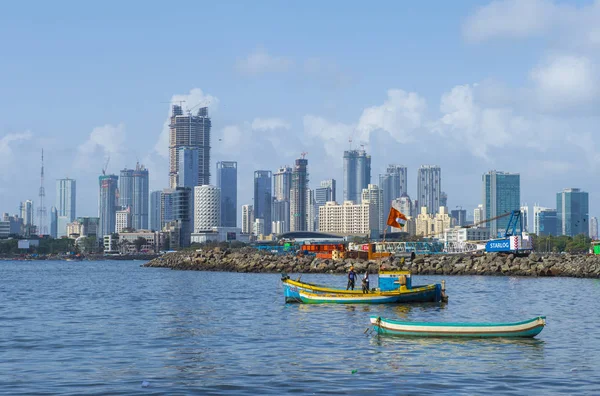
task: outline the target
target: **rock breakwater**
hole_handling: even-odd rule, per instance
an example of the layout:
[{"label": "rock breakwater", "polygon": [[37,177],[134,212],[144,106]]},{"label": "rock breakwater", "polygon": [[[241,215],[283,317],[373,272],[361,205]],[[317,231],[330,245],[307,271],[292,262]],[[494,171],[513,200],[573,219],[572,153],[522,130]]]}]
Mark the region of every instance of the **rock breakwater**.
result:
[{"label": "rock breakwater", "polygon": [[563,254],[542,256],[534,253],[526,257],[519,257],[492,253],[477,256],[471,255],[433,255],[417,256],[413,261],[405,261],[399,258],[387,258],[379,261],[365,261],[354,259],[348,259],[337,261],[317,258],[313,256],[298,257],[290,255],[278,255],[262,252],[249,248],[234,250],[211,250],[199,252],[177,252],[165,254],[146,263],[144,267],[160,267],[178,270],[217,271],[265,273],[346,273],[352,264],[358,272],[368,270],[372,273],[377,272],[380,264],[387,269],[399,269],[408,270],[415,274],[462,275],[532,276],[554,276],[592,278],[600,278],[600,256]]}]

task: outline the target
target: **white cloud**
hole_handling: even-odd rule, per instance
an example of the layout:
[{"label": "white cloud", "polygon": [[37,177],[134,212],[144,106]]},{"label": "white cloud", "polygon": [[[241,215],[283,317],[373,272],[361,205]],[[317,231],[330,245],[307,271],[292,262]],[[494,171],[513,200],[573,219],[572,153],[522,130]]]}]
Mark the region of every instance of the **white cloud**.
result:
[{"label": "white cloud", "polygon": [[255,118],[252,123],[252,129],[258,131],[270,131],[274,130],[283,129],[287,130],[291,129],[291,124],[285,120],[280,118]]},{"label": "white cloud", "polygon": [[597,71],[590,59],[584,56],[578,56],[563,55],[550,58],[542,65],[532,70],[530,76],[535,86],[536,94],[540,104],[545,108],[568,107],[577,105],[594,99],[598,91]]},{"label": "white cloud", "polygon": [[95,127],[90,134],[87,140],[77,148],[76,167],[81,167],[86,168],[92,166],[97,165],[99,156],[110,157],[114,164],[116,162],[116,158],[120,157],[124,152],[125,146],[125,127],[122,123],[116,126],[108,124],[99,127]]},{"label": "white cloud", "polygon": [[236,70],[242,74],[251,75],[256,75],[266,73],[277,73],[289,71],[293,66],[293,62],[290,58],[281,56],[275,56],[271,55],[264,50],[259,48],[244,58],[238,59],[236,63]]},{"label": "white cloud", "polygon": [[327,155],[334,159],[341,158],[343,152],[348,145],[354,134],[354,126],[338,122],[332,122],[322,117],[311,115],[305,115],[303,119],[304,132],[307,140],[311,141],[318,140],[322,140],[317,144],[322,144]]},{"label": "white cloud", "polygon": [[26,132],[14,133],[10,133],[3,136],[0,140],[0,176],[10,175],[14,173],[13,161],[14,159],[14,149],[13,151],[15,145],[25,141],[29,141],[33,136],[31,132],[27,131]]},{"label": "white cloud", "polygon": [[[209,107],[209,116],[214,111],[218,110],[219,100],[218,98],[209,94],[205,94],[200,88],[192,88],[188,94],[174,94],[171,98],[170,104],[174,104],[181,105],[184,110],[184,114],[189,108],[193,112],[197,111],[199,107]],[[168,158],[169,136],[169,126],[172,110],[172,106],[169,106],[168,112],[160,134],[154,147],[154,151],[164,158]]]}]

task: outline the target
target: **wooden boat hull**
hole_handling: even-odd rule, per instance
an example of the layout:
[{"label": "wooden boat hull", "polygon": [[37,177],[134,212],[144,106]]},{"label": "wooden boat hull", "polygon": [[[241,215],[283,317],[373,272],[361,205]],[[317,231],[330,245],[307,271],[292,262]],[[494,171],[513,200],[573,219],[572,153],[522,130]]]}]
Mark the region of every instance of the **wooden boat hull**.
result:
[{"label": "wooden boat hull", "polygon": [[427,322],[413,322],[395,321],[375,316],[371,316],[370,320],[378,334],[385,335],[407,336],[430,337],[458,337],[481,338],[486,337],[490,338],[494,337],[509,338],[532,338],[539,334],[543,329],[546,323],[545,316],[540,316],[526,321],[510,323],[459,323]]},{"label": "wooden boat hull", "polygon": [[359,290],[353,290],[335,289],[291,280],[291,278],[283,281],[286,302],[295,302],[311,304],[322,304],[326,303],[343,304],[371,304],[394,303],[425,302],[441,302],[442,296],[441,285],[437,284],[414,287],[409,289],[384,292],[372,291],[366,294]]}]

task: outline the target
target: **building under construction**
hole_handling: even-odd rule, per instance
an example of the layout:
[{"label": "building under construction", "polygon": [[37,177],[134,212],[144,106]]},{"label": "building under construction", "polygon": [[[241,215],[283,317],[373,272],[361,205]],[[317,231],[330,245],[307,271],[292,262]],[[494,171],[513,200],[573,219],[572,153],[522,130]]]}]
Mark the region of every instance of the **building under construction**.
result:
[{"label": "building under construction", "polygon": [[170,120],[169,153],[170,168],[169,170],[170,188],[173,189],[181,185],[178,181],[179,168],[180,164],[179,159],[179,149],[184,147],[197,148],[199,152],[198,169],[198,185],[206,185],[210,184],[210,143],[211,121],[208,115],[208,107],[199,108],[198,112],[194,116],[189,110],[187,115],[184,115],[181,105],[174,105],[172,109],[172,115]]}]

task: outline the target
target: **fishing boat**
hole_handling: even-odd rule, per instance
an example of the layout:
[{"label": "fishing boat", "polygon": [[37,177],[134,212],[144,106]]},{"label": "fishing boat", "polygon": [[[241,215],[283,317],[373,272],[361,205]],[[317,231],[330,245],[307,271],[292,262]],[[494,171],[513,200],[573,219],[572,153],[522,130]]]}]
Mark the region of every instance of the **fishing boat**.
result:
[{"label": "fishing boat", "polygon": [[412,280],[410,271],[387,271],[381,270],[379,274],[379,283],[377,288],[373,288],[366,293],[361,290],[351,290],[339,289],[300,281],[300,278],[295,281],[283,273],[282,278],[284,290],[285,301],[312,304],[332,303],[339,304],[371,304],[394,303],[423,302],[439,302],[447,300],[444,283],[419,286],[412,286]]},{"label": "fishing boat", "polygon": [[543,329],[546,323],[546,316],[539,316],[529,320],[511,323],[465,323],[457,322],[453,323],[449,322],[419,322],[399,321],[387,319],[376,316],[371,316],[370,320],[376,332],[383,335],[411,336],[426,337],[465,337],[480,338],[484,337],[521,338],[532,338],[539,334]]}]

